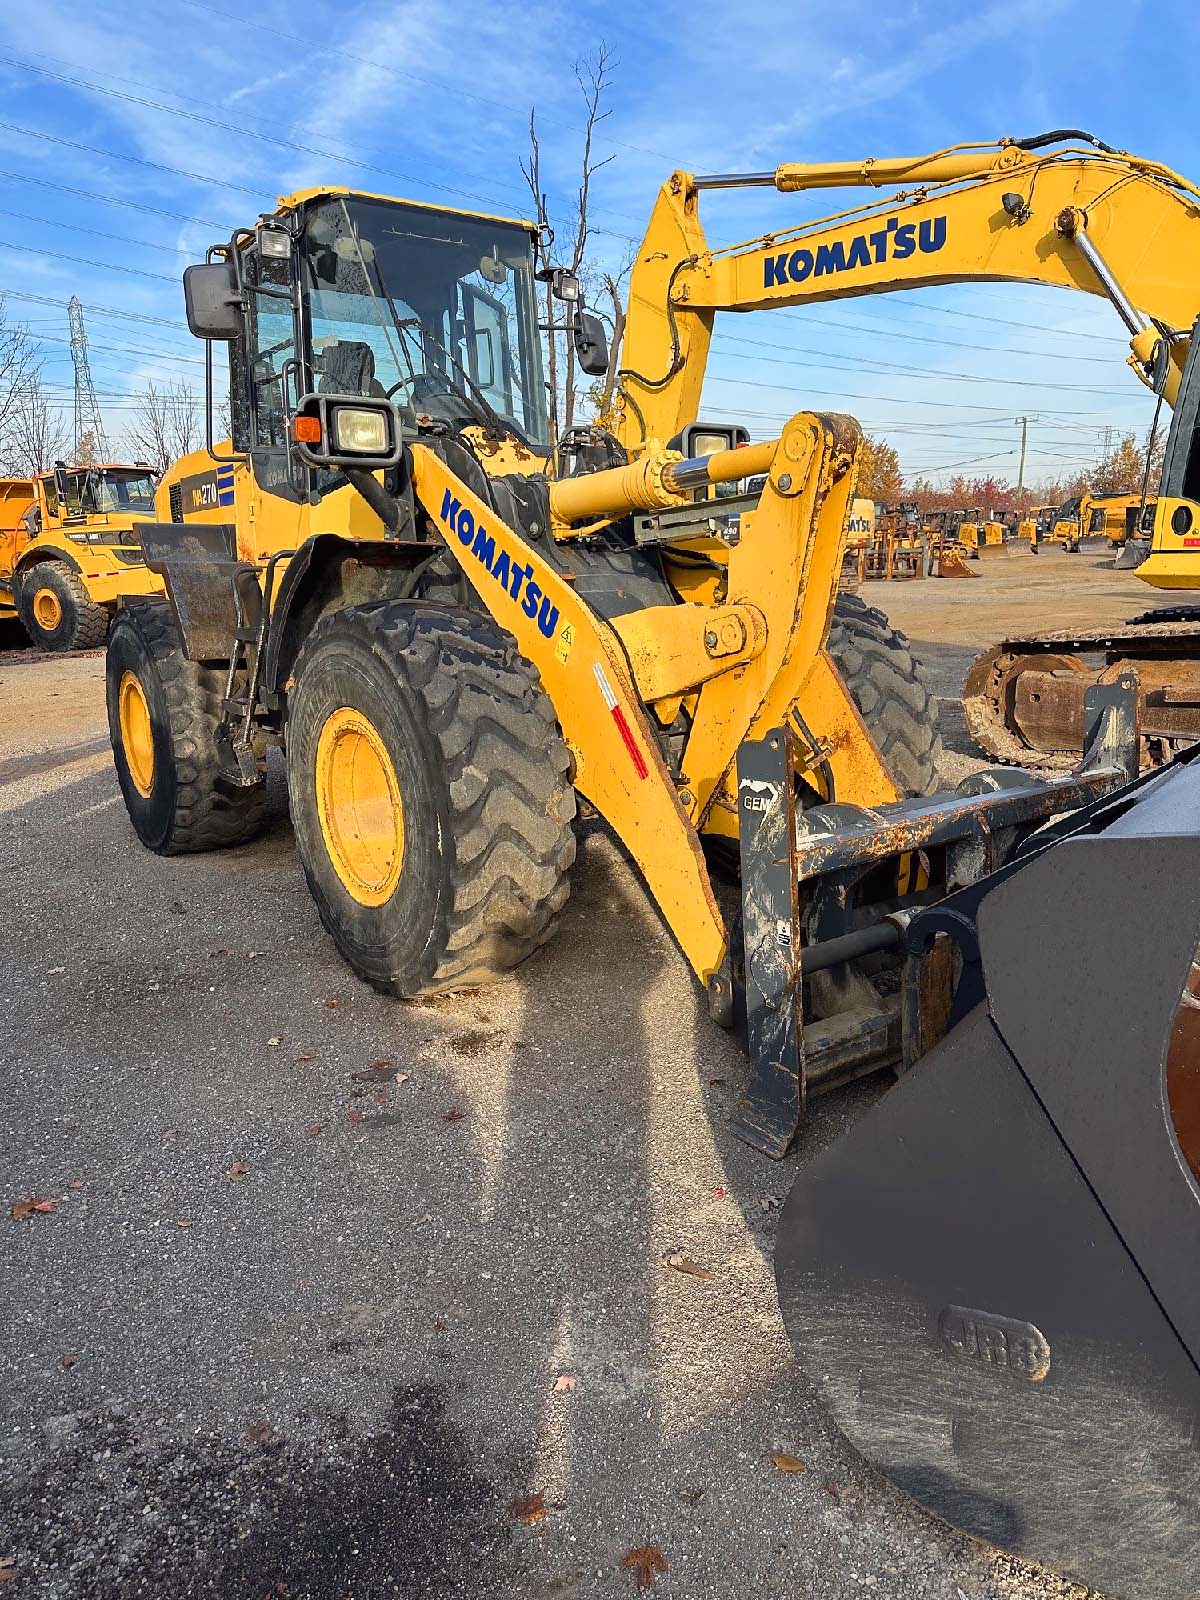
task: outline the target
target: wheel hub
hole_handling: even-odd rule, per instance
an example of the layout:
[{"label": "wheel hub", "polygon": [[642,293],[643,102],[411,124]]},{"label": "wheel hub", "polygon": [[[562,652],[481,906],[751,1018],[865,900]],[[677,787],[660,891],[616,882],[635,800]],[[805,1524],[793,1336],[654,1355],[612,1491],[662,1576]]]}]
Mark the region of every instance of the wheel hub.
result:
[{"label": "wheel hub", "polygon": [[403,805],[393,763],[378,731],[359,710],[342,706],[330,714],[321,730],[316,753],[316,794],[319,820],[326,851],[346,890],[360,904],[373,907],[385,904],[396,888],[403,867],[405,836]]},{"label": "wheel hub", "polygon": [[49,633],[55,631],[61,623],[63,614],[61,602],[54,590],[48,587],[41,587],[35,593],[33,599],[33,611],[34,617],[39,626]]},{"label": "wheel hub", "polygon": [[126,670],[119,685],[118,708],[123,750],[129,775],[138,793],[144,798],[149,798],[154,782],[154,758],[153,737],[149,707],[142,684],[134,672]]}]

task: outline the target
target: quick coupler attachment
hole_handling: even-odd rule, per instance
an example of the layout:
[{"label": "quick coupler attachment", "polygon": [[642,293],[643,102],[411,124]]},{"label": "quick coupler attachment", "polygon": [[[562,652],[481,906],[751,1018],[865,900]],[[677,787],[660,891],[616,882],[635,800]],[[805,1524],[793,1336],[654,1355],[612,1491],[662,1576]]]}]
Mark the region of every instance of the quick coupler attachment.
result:
[{"label": "quick coupler attachment", "polygon": [[[974,904],[951,899],[1069,828],[1078,827],[1137,771],[1136,679],[1131,675],[1087,691],[1085,756],[1074,772],[1045,781],[1015,767],[980,771],[951,793],[866,808],[838,803],[801,808],[790,732],[780,727],[740,746],[737,763],[742,884],[741,949],[732,951],[733,988],[744,995],[745,1032],[752,1070],[736,1127],[740,1137],[774,1159],[784,1156],[801,1123],[807,1095],[884,1066],[908,1067],[942,1036],[955,1004],[955,977],[937,936],[953,931],[969,957],[958,973],[973,1001],[978,963],[972,964]],[[898,951],[905,961],[903,980],[877,985],[863,966],[877,969]],[[897,887],[902,878],[921,884],[908,910]],[[910,954],[909,922],[919,912],[926,920]],[[941,924],[931,918],[940,898],[944,902]]]}]

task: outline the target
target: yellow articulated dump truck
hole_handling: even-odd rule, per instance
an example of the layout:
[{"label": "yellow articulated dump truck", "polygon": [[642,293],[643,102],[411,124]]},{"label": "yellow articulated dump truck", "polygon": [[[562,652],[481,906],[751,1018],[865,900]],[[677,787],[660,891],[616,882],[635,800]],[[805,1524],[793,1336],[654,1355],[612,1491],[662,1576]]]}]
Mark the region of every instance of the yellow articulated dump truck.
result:
[{"label": "yellow articulated dump truck", "polygon": [[162,581],[146,567],[137,528],[153,516],[154,478],[146,464],[70,467],[61,464],[32,477],[0,478],[0,620],[16,614],[34,645],[51,652],[102,646],[118,599],[161,593]]}]

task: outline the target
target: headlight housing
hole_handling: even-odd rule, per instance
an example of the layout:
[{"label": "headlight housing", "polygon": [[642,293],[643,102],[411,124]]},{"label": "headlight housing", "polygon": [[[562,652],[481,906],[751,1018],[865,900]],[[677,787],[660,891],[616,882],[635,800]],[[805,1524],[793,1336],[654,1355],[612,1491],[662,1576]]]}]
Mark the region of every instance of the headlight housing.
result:
[{"label": "headlight housing", "polygon": [[380,456],[389,452],[388,419],[385,413],[377,410],[348,406],[340,406],[332,410],[331,427],[334,448],[340,452],[371,456]]}]

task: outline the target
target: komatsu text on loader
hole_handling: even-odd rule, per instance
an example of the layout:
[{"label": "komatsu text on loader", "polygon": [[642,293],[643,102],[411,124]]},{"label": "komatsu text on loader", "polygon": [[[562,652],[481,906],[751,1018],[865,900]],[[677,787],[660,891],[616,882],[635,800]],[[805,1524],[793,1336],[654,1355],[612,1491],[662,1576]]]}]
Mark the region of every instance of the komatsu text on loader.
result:
[{"label": "komatsu text on loader", "polygon": [[[568,896],[577,794],[599,811],[629,853],[720,1024],[738,1030],[750,1055],[738,1132],[767,1157],[782,1157],[801,1128],[807,1096],[884,1066],[903,1079],[836,1147],[804,1169],[781,1222],[778,1269],[784,1321],[847,1434],[918,1500],[962,1527],[1119,1594],[1181,1598],[1194,1588],[1200,1508],[1200,1213],[1192,1075],[1164,1066],[1169,1031],[1200,932],[1200,767],[1187,751],[1140,777],[1136,672],[1086,684],[1078,764],[1050,779],[1002,766],[938,794],[935,707],[918,665],[881,613],[837,592],[861,435],[851,417],[798,410],[776,440],[727,450],[696,417],[712,315],[897,278],[937,281],[969,254],[993,277],[1032,276],[1103,291],[1082,218],[1138,194],[1156,218],[1117,259],[1138,264],[1179,213],[1200,238],[1194,191],[1151,163],[1040,139],[892,163],[669,179],[633,271],[618,414],[550,454],[531,225],[329,188],[292,195],[184,274],[191,331],[229,346],[233,439],[177,464],[141,537],[169,599],[125,605],[108,639],[108,706],[117,775],[137,835],[161,854],[247,842],[262,822],[266,751],[283,746],[297,848],[324,926],[356,973],[385,992],[407,997],[485,982],[549,941]],[[731,252],[707,252],[697,215],[700,193],[746,181],[789,190],[851,181],[909,184],[917,193]],[[1168,459],[1200,458],[1200,372],[1157,326],[1134,353],[1177,398]],[[603,332],[562,280],[584,371],[604,368]],[[740,869],[740,911],[727,921],[713,892],[713,864],[732,855]],[[1128,939],[1128,905],[1153,906],[1153,936]],[[1158,512],[1200,511],[1188,478]],[[1176,294],[1154,310],[1178,322],[1186,308]],[[708,489],[760,482],[717,503]]]},{"label": "komatsu text on loader", "polygon": [[162,580],[146,567],[138,536],[138,524],[154,516],[154,479],[147,466],[109,464],[69,468],[61,463],[30,478],[0,478],[0,619],[17,614],[32,643],[49,652],[91,648],[103,644],[119,598],[162,593]]}]

